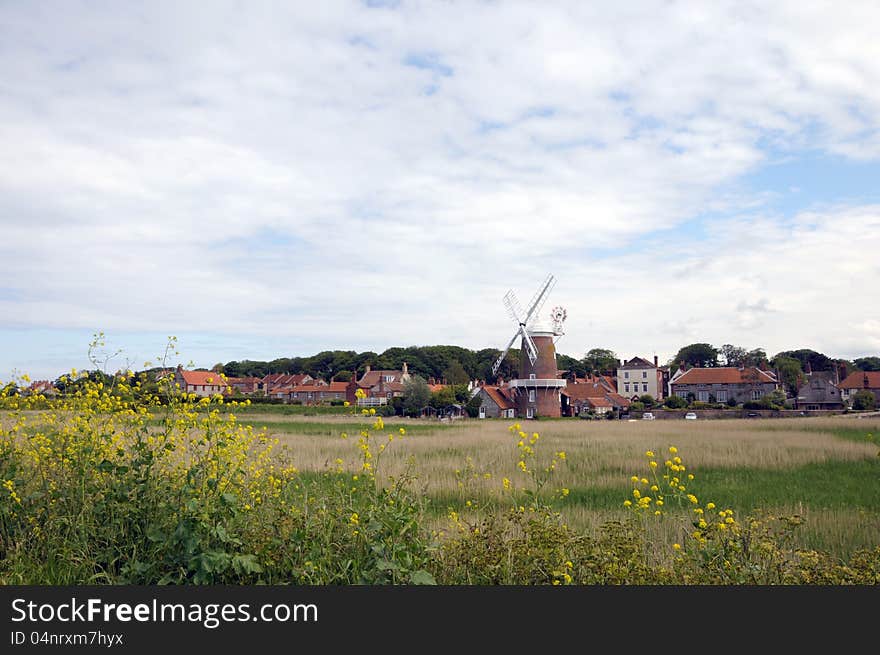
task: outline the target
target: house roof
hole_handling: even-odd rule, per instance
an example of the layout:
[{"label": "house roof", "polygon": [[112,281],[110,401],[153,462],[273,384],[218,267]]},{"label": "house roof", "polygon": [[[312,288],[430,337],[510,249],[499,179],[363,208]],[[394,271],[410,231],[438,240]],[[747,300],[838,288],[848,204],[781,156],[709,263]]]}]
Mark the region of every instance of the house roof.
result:
[{"label": "house roof", "polygon": [[180,374],[187,385],[206,385],[227,386],[226,383],[218,373],[211,371],[193,371],[179,370]]},{"label": "house roof", "polygon": [[588,398],[603,398],[610,392],[602,384],[590,382],[590,383],[568,384],[561,392],[572,400],[584,400]]},{"label": "house roof", "polygon": [[340,393],[345,393],[349,383],[343,382],[330,382],[332,383],[319,385],[318,384],[304,385],[297,385],[289,388],[289,391],[296,392],[317,392]]},{"label": "house roof", "polygon": [[441,384],[428,384],[428,386],[431,392],[436,392],[446,388],[447,385]]},{"label": "house roof", "polygon": [[655,368],[654,364],[642,358],[637,356],[626,362],[622,366],[618,367],[622,369],[645,368]]},{"label": "house roof", "polygon": [[843,380],[839,385],[840,388],[847,389],[880,389],[880,371],[869,372],[861,371],[854,371]]},{"label": "house roof", "polygon": [[403,372],[400,370],[371,370],[363,375],[363,377],[358,381],[358,385],[364,387],[372,387],[378,384],[387,376],[392,376],[393,378],[392,382],[400,382],[403,376]]},{"label": "house roof", "polygon": [[602,407],[613,407],[613,403],[609,400],[603,397],[596,397],[592,398],[587,398],[585,401],[588,405],[595,408]]},{"label": "house roof", "polygon": [[735,367],[714,367],[710,368],[691,368],[671,383],[676,385],[695,384],[738,384],[765,383],[775,383],[776,379],[768,372],[754,367],[739,368]]},{"label": "house roof", "polygon": [[485,385],[482,388],[493,402],[502,410],[510,409],[514,409],[515,406],[512,400],[508,395],[508,390],[505,388],[500,388],[496,386]]}]

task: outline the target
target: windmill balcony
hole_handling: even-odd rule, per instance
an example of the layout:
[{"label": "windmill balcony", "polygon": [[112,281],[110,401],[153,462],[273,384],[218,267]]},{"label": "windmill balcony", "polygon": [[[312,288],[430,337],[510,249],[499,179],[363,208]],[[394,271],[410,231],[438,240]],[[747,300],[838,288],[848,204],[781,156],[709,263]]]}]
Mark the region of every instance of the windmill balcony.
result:
[{"label": "windmill balcony", "polygon": [[553,378],[522,378],[518,379],[513,379],[508,382],[508,386],[514,388],[563,388],[567,386],[567,381],[563,379]]}]

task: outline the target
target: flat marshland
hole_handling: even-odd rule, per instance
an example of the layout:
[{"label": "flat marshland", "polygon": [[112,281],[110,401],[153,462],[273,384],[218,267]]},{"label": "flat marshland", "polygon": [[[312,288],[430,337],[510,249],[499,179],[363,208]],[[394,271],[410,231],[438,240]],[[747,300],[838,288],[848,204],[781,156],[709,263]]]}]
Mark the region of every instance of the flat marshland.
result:
[{"label": "flat marshland", "polygon": [[[880,456],[880,418],[835,417],[823,418],[674,421],[612,421],[546,420],[520,422],[522,431],[539,433],[535,458],[537,465],[546,466],[557,452],[565,452],[565,462],[559,462],[542,491],[549,496],[567,488],[567,495],[555,501],[569,525],[588,530],[626,513],[622,503],[632,494],[631,475],[649,476],[645,451],[654,451],[662,462],[674,445],[695,477],[689,488],[702,499],[744,513],[761,510],[778,515],[798,514],[806,519],[796,534],[800,545],[841,555],[880,543]],[[270,410],[249,412],[241,421],[266,430],[287,447],[295,465],[303,473],[341,469],[355,475],[362,465],[356,443],[360,430],[368,427],[374,444],[387,444],[378,464],[379,476],[411,475],[428,500],[434,523],[441,527],[450,508],[467,514],[467,503],[503,507],[519,502],[529,481],[518,469],[518,437],[509,430],[512,420],[464,420],[448,423],[431,420],[384,419],[384,430],[372,430],[373,419],[359,415],[310,417],[287,416]],[[503,478],[509,479],[514,493],[503,491]],[[402,426],[407,436],[398,435]]]}]

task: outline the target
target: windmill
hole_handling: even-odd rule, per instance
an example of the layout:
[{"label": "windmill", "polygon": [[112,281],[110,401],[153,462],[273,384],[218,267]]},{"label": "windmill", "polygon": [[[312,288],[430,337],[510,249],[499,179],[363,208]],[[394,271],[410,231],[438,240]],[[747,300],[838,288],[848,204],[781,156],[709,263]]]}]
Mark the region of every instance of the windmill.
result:
[{"label": "windmill", "polygon": [[556,307],[551,313],[552,327],[547,326],[539,320],[541,310],[556,281],[555,277],[550,273],[539,287],[529,303],[528,309],[524,312],[513,290],[509,290],[502,300],[509,315],[516,325],[516,329],[511,339],[492,367],[492,376],[496,375],[505,357],[517,339],[521,339],[519,378],[509,381],[509,387],[514,397],[519,415],[529,419],[539,415],[560,416],[560,393],[566,382],[556,377],[556,360],[554,338],[562,335],[562,324],[566,317],[566,311],[561,307]]}]

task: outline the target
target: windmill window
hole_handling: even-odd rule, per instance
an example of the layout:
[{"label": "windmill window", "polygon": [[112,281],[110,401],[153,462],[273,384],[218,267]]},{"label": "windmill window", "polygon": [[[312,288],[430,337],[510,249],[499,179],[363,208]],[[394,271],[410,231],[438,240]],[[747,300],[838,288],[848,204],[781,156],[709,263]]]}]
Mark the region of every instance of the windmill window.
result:
[{"label": "windmill window", "polygon": [[535,373],[531,373],[530,375],[529,373],[529,379],[533,379],[532,380],[536,379],[536,375]]},{"label": "windmill window", "polygon": [[529,402],[534,402],[535,400],[535,390],[531,389],[530,391],[529,389],[529,394],[528,396]]}]

